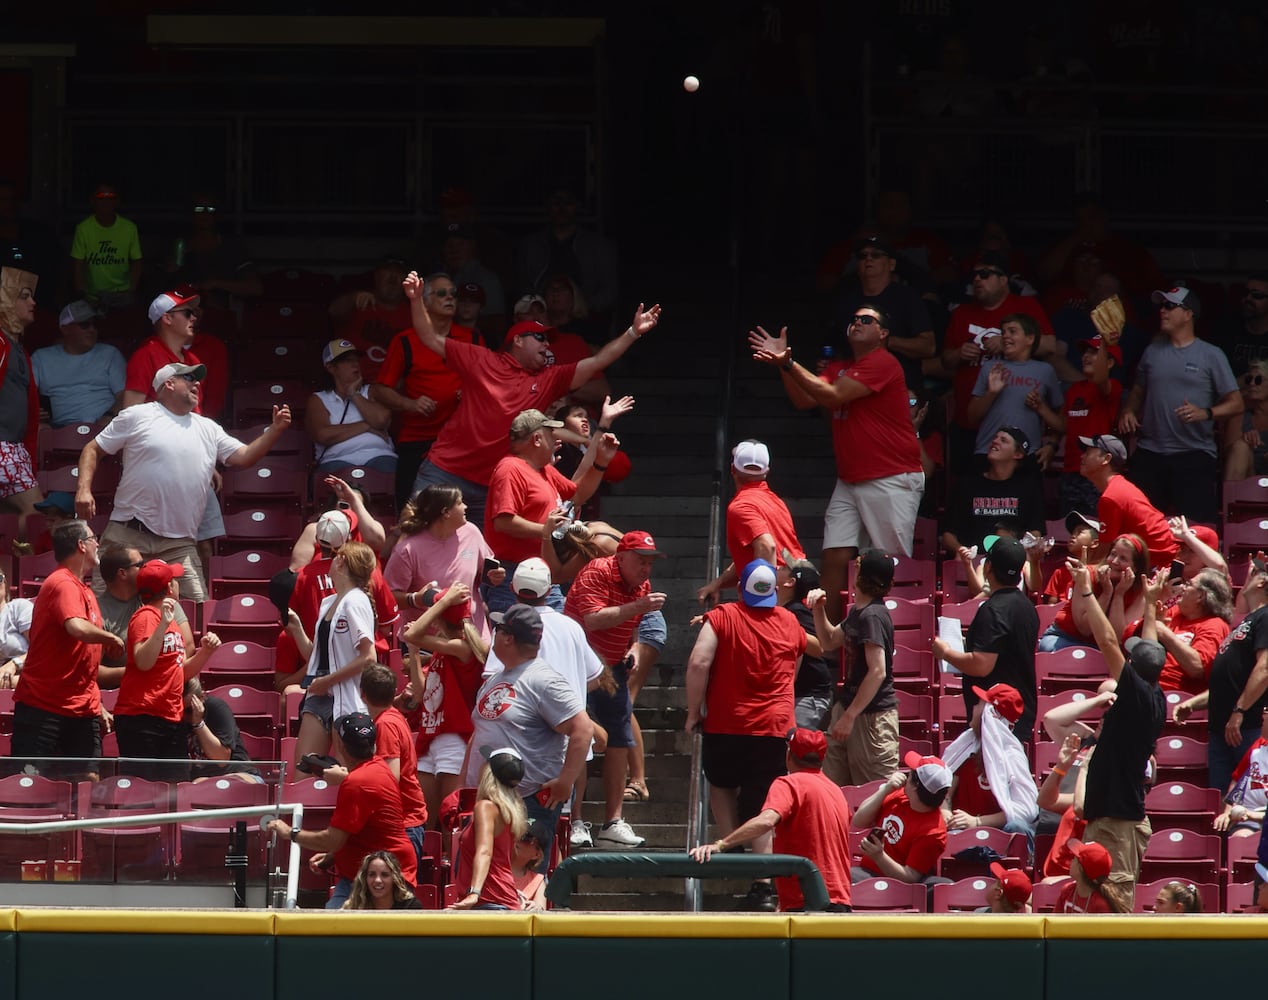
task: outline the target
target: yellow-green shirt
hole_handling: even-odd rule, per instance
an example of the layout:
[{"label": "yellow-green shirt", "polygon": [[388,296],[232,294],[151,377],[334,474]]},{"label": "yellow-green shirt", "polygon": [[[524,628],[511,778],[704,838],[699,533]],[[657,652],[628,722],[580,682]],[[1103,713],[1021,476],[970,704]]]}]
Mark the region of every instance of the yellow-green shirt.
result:
[{"label": "yellow-green shirt", "polygon": [[92,214],[78,224],[75,231],[71,251],[71,258],[85,261],[85,293],[92,297],[104,292],[125,292],[129,290],[131,262],[143,258],[136,225],[125,217],[117,216],[111,227],[103,227]]}]

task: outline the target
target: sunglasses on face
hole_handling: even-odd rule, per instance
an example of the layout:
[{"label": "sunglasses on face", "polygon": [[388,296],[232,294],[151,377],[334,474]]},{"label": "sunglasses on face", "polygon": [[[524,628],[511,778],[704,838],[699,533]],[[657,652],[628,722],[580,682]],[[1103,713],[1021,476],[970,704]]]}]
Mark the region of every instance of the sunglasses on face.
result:
[{"label": "sunglasses on face", "polygon": [[853,324],[864,326],[868,326],[880,323],[877,317],[870,315],[863,314],[854,316],[852,320]]},{"label": "sunglasses on face", "polygon": [[1159,306],[1160,310],[1164,312],[1168,312],[1181,307],[1179,304],[1168,301],[1163,301]]},{"label": "sunglasses on face", "polygon": [[437,288],[432,290],[433,295],[442,299],[457,296],[458,292],[457,288]]},{"label": "sunglasses on face", "polygon": [[1258,301],[1268,299],[1268,292],[1265,292],[1253,290],[1248,290],[1245,295],[1246,298]]},{"label": "sunglasses on face", "polygon": [[861,261],[866,260],[878,260],[885,259],[888,255],[879,251],[871,250],[865,250],[857,252],[856,258]]},{"label": "sunglasses on face", "polygon": [[183,315],[191,319],[197,318],[198,313],[192,309],[174,309],[169,312],[178,315]]},{"label": "sunglasses on face", "polygon": [[217,210],[215,205],[200,204],[193,207],[193,211],[197,214],[214,214]]},{"label": "sunglasses on face", "polygon": [[998,276],[1005,276],[1003,272],[998,270],[985,268],[978,268],[972,272],[974,277],[980,280],[985,280],[991,277]]},{"label": "sunglasses on face", "polygon": [[1249,386],[1251,385],[1256,386],[1261,385],[1264,381],[1264,376],[1259,374],[1244,374],[1242,377],[1244,383]]},{"label": "sunglasses on face", "polygon": [[548,339],[547,335],[541,332],[528,332],[519,336],[531,338],[541,343],[545,343]]}]

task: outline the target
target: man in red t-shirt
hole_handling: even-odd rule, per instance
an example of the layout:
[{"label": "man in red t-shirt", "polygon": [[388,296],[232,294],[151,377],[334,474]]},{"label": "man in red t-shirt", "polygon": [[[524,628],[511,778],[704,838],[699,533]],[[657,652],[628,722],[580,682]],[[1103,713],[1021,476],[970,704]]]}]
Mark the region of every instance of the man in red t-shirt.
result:
[{"label": "man in red t-shirt", "polygon": [[273,818],[267,825],[268,831],[317,853],[310,861],[317,863],[333,853],[337,884],[326,905],[326,909],[340,909],[351,893],[352,885],[364,856],[378,850],[390,851],[397,859],[407,885],[415,884],[417,873],[416,850],[405,832],[402,802],[397,781],[385,760],[376,754],[377,726],[367,713],[354,712],[336,719],[332,728],[333,751],[344,767],[329,769],[323,773],[340,782],[335,807],[328,827],[324,830],[294,829],[285,821]]},{"label": "man in red t-shirt", "polygon": [[124,655],[124,640],[105,629],[95,595],[83,580],[97,563],[98,541],[91,528],[83,521],[67,520],[52,529],[53,553],[59,565],[43,582],[33,607],[29,650],[14,696],[12,756],[33,760],[52,757],[91,758],[101,753],[101,734],[110,724],[110,715],[102,707],[96,676],[103,648],[115,657]]},{"label": "man in red t-shirt", "polygon": [[[774,780],[785,772],[785,735],[795,725],[794,679],[807,643],[806,633],[792,612],[777,605],[776,567],[763,560],[754,560],[742,569],[740,580],[740,602],[723,604],[708,612],[687,663],[687,733],[701,727],[703,768],[710,785],[710,802],[715,822],[725,836],[759,813]],[[748,907],[765,910],[774,909],[774,891],[768,882],[758,880],[749,890]],[[771,837],[763,836],[753,842],[754,852],[771,853]]]},{"label": "man in red t-shirt", "polygon": [[482,524],[491,471],[505,454],[505,438],[513,417],[528,408],[546,411],[551,404],[618,360],[636,340],[652,330],[659,322],[660,306],[637,307],[630,327],[592,356],[574,364],[550,365],[549,331],[542,324],[529,321],[513,325],[507,335],[509,346],[501,353],[438,336],[424,302],[422,280],[412,272],[402,285],[411,301],[414,328],[421,341],[444,359],[446,366],[462,378],[462,397],[452,418],[446,423],[424,461],[412,488],[415,492],[432,483],[457,485],[463,492],[470,522]]},{"label": "man in red t-shirt", "polygon": [[[796,727],[787,735],[786,774],[773,781],[760,813],[723,838],[691,849],[690,853],[698,862],[706,862],[713,853],[726,851],[772,833],[775,854],[806,857],[815,864],[823,878],[829,899],[828,912],[848,912],[852,909],[849,846],[850,808],[839,787],[823,775],[822,766],[828,749],[824,732]],[[797,877],[783,877],[775,879],[780,911],[804,910],[804,898]]]},{"label": "man in red t-shirt", "polygon": [[827,595],[827,612],[832,621],[841,619],[840,591],[844,589],[848,565],[861,549],[872,547],[911,556],[915,524],[925,485],[920,456],[920,446],[911,418],[909,397],[900,363],[886,348],[890,322],[883,310],[870,304],[857,308],[847,331],[854,360],[834,363],[820,377],[793,361],[785,329],[775,338],[760,327],[748,337],[756,360],[779,367],[784,387],[795,407],[804,410],[818,405],[830,411],[838,481],[825,514],[821,584]]},{"label": "man in red t-shirt", "polygon": [[630,531],[623,536],[614,555],[595,559],[581,569],[569,590],[565,612],[582,625],[592,648],[610,671],[616,687],[611,693],[600,686],[589,692],[587,702],[591,717],[608,732],[603,764],[603,780],[606,810],[604,823],[594,837],[596,845],[626,850],[644,843],[622,818],[628,767],[641,788],[645,788],[642,739],[632,712],[631,674],[640,686],[659,653],[637,641],[637,631],[643,615],[661,610],[667,595],[651,591],[650,574],[656,560],[663,557],[651,535],[643,531]]},{"label": "man in red t-shirt", "polygon": [[1127,460],[1126,445],[1114,435],[1102,434],[1093,438],[1081,437],[1078,442],[1082,450],[1080,472],[1100,493],[1095,516],[1101,522],[1098,555],[1103,556],[1118,537],[1125,533],[1136,534],[1145,541],[1149,551],[1151,568],[1168,567],[1180,549],[1164,514],[1152,505],[1143,492],[1120,472]]},{"label": "man in red t-shirt", "polygon": [[[460,375],[445,363],[442,356],[416,334],[410,324],[410,308],[397,279],[396,287],[402,301],[404,318],[388,345],[386,357],[378,371],[376,383],[371,385],[371,398],[400,416],[395,440],[397,448],[396,500],[398,509],[413,495],[412,487],[420,463],[458,406],[462,385]],[[479,336],[471,328],[454,322],[457,288],[449,275],[438,273],[427,277],[422,301],[435,335],[443,340],[468,344],[480,344]]]},{"label": "man in red t-shirt", "polygon": [[861,844],[862,862],[850,872],[855,883],[878,875],[910,883],[923,882],[936,873],[937,863],[946,847],[947,829],[940,808],[947,796],[952,782],[952,774],[940,758],[909,751],[903,759],[910,772],[897,772],[860,805],[853,818],[854,829],[872,828]]},{"label": "man in red t-shirt", "polygon": [[[553,431],[564,426],[562,421],[548,419],[540,410],[528,409],[516,415],[510,426],[510,454],[498,461],[490,479],[483,525],[484,538],[506,571],[506,579],[484,595],[489,612],[504,611],[518,601],[509,584],[520,561],[540,556],[549,515],[569,500],[578,511],[598,488],[605,468],[617,451],[617,440],[611,433],[600,436],[594,461],[580,465],[571,480],[555,469],[554,460],[559,443]],[[564,602],[560,587],[552,585],[547,603],[558,612],[563,610]]]},{"label": "man in red t-shirt", "polygon": [[377,664],[363,671],[360,680],[360,692],[377,729],[376,754],[383,759],[396,778],[401,800],[405,833],[413,844],[419,863],[424,855],[424,835],[427,812],[424,794],[418,779],[415,738],[405,717],[392,703],[396,693],[396,678],[388,667]]},{"label": "man in red t-shirt", "polygon": [[[200,297],[193,289],[186,287],[160,294],[150,304],[148,316],[153,328],[153,335],[139,346],[128,360],[121,408],[156,400],[157,392],[153,386],[153,379],[159,369],[169,364],[196,366],[203,363],[191,349],[195,336]],[[196,405],[194,412],[203,412]]]},{"label": "man in red t-shirt", "polygon": [[790,513],[784,501],[770,489],[767,480],[770,467],[770,454],[766,444],[755,440],[745,440],[733,448],[731,472],[736,493],[728,505],[726,516],[727,545],[731,561],[721,575],[697,591],[697,597],[703,605],[716,601],[722,590],[734,587],[738,580],[738,569],[759,558],[779,567],[784,550],[801,560],[805,557]]}]

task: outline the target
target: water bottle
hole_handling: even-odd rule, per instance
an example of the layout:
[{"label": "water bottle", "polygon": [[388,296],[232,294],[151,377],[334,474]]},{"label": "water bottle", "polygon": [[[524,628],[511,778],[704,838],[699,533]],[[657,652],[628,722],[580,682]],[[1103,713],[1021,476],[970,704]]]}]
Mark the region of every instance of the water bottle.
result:
[{"label": "water bottle", "polygon": [[174,263],[177,269],[182,268],[184,264],[186,247],[186,242],[184,238],[179,238],[175,241],[174,254]]},{"label": "water bottle", "polygon": [[565,513],[565,520],[560,523],[552,532],[552,538],[557,541],[561,541],[565,536],[568,530],[575,518],[575,509],[572,501],[564,501],[560,507]]}]

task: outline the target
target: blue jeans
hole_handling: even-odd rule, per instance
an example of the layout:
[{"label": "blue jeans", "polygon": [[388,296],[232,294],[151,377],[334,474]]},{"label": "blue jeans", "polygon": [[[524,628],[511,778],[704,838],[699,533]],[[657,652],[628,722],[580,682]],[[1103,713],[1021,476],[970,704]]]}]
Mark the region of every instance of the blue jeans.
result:
[{"label": "blue jeans", "polygon": [[1081,638],[1071,637],[1053,624],[1040,636],[1037,647],[1038,652],[1052,652],[1066,648],[1075,647],[1086,647],[1095,648],[1095,644]]},{"label": "blue jeans", "polygon": [[430,460],[424,460],[419,469],[413,485],[411,496],[429,485],[451,485],[459,488],[468,507],[467,520],[483,531],[485,507],[487,499],[488,487],[462,478],[445,471],[432,464]]},{"label": "blue jeans", "polygon": [[658,610],[643,615],[638,626],[637,641],[642,644],[650,646],[658,652],[662,651],[667,641],[667,625],[662,612]]},{"label": "blue jeans", "polygon": [[1218,730],[1211,729],[1208,733],[1208,787],[1215,788],[1223,794],[1227,791],[1233,771],[1253,742],[1262,736],[1262,728],[1243,729],[1241,743],[1235,748],[1228,745],[1224,738],[1223,728]]},{"label": "blue jeans", "polygon": [[[503,560],[502,564],[506,571],[505,581],[497,586],[481,585],[481,594],[489,612],[504,612],[519,601],[511,586],[512,579],[518,563]],[[553,584],[547,594],[545,603],[555,611],[563,613],[565,602],[564,596],[558,584]]]},{"label": "blue jeans", "polygon": [[341,909],[350,896],[353,884],[352,880],[346,878],[340,877],[335,886],[332,895],[325,904],[325,908],[335,910]]}]

